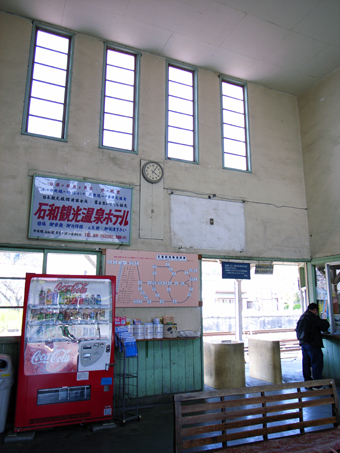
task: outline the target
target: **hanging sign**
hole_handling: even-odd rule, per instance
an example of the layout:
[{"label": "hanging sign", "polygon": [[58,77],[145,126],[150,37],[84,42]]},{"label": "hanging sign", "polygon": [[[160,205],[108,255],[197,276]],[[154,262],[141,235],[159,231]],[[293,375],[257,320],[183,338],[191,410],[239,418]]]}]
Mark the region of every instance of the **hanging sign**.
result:
[{"label": "hanging sign", "polygon": [[250,263],[227,262],[226,262],[222,262],[222,279],[250,279]]},{"label": "hanging sign", "polygon": [[273,273],[273,264],[269,263],[263,263],[261,264],[256,264],[255,270],[255,274],[261,274],[272,275]]},{"label": "hanging sign", "polygon": [[132,188],[122,186],[97,183],[81,180],[59,178],[39,176],[35,176],[33,181],[29,233],[29,238],[48,239],[54,240],[88,242],[130,244],[132,200]]}]

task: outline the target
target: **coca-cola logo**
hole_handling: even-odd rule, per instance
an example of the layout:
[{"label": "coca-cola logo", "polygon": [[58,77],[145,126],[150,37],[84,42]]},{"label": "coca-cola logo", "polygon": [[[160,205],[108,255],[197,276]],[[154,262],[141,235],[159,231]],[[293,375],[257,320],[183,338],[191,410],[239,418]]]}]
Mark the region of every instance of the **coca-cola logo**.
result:
[{"label": "coca-cola logo", "polygon": [[44,352],[40,350],[39,350],[34,353],[31,358],[31,362],[33,365],[37,365],[42,363],[49,364],[64,363],[68,363],[71,359],[71,352],[72,352],[69,348],[68,350],[64,349],[59,349],[49,353]]},{"label": "coca-cola logo", "polygon": [[90,282],[84,283],[86,282],[79,282],[72,284],[67,285],[62,283],[63,282],[59,282],[55,287],[54,291],[58,292],[62,291],[66,292],[67,291],[71,291],[71,293],[85,294],[87,291],[87,287],[89,283]]}]

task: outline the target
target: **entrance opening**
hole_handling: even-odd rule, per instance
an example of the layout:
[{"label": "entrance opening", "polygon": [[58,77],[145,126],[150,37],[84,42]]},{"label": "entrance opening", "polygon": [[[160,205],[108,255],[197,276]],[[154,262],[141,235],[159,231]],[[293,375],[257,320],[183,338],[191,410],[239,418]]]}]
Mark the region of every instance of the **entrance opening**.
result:
[{"label": "entrance opening", "polygon": [[240,341],[244,343],[245,359],[248,363],[248,342],[249,338],[272,340],[280,340],[280,347],[281,361],[286,358],[296,361],[300,370],[301,362],[297,359],[302,356],[295,332],[296,323],[305,309],[305,289],[300,286],[301,264],[297,263],[269,263],[264,266],[257,262],[250,262],[250,279],[237,280],[232,278],[222,278],[222,265],[220,260],[202,259],[202,266],[203,332],[204,341],[216,343],[235,341]]}]

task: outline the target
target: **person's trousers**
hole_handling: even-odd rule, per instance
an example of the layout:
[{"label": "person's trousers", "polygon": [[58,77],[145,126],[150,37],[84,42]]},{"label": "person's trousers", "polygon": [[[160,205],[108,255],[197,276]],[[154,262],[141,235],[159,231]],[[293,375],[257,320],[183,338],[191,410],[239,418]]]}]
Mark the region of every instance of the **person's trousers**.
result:
[{"label": "person's trousers", "polygon": [[323,361],[323,353],[321,348],[309,344],[301,345],[302,351],[302,367],[304,380],[313,380],[322,379]]}]

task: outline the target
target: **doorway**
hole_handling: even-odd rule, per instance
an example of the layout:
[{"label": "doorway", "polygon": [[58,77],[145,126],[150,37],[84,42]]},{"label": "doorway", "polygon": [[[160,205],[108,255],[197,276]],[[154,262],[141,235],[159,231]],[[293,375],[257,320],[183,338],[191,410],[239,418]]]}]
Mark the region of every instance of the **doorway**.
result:
[{"label": "doorway", "polygon": [[[298,320],[304,310],[306,293],[300,285],[301,268],[305,265],[303,263],[279,262],[262,264],[257,261],[250,261],[250,279],[239,280],[222,278],[222,265],[220,259],[202,259],[202,293],[203,307],[202,312],[204,341],[217,342],[222,342],[238,340],[244,342],[246,361],[247,359],[247,345],[249,337],[263,339],[280,340],[281,358],[289,357],[295,359],[300,355],[300,349],[295,334],[295,327]],[[238,300],[241,301],[241,330],[241,338],[237,337],[238,324],[237,308]],[[241,295],[236,292],[239,287]]]}]

